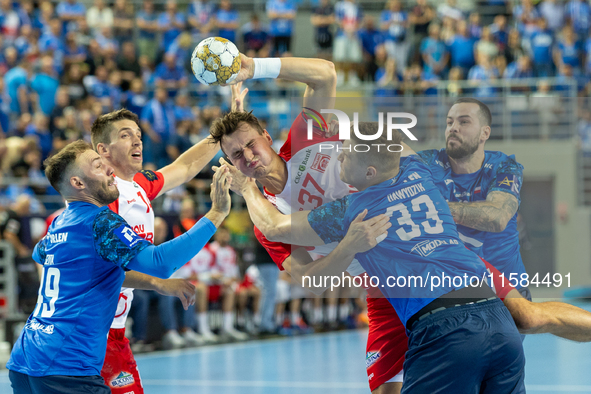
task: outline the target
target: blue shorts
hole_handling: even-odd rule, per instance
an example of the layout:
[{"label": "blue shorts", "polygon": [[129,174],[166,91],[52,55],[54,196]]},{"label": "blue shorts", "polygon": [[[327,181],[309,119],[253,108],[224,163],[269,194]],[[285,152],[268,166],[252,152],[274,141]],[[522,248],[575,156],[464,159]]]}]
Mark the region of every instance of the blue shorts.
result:
[{"label": "blue shorts", "polygon": [[408,334],[408,350],[404,364],[404,383],[401,393],[457,393],[488,393],[493,394],[525,393],[524,378],[525,358],[520,335],[510,314],[500,299],[449,308],[426,317],[416,322]]},{"label": "blue shorts", "polygon": [[76,394],[80,393],[103,394],[111,394],[110,390],[105,384],[103,379],[100,375],[92,376],[64,376],[58,375],[35,377],[10,370],[9,375],[14,394]]}]

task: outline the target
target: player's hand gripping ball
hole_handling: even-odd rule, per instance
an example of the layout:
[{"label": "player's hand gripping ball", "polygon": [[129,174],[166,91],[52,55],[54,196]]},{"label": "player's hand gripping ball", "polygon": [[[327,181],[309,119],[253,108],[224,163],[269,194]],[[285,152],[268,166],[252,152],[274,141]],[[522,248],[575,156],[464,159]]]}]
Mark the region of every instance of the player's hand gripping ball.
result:
[{"label": "player's hand gripping ball", "polygon": [[198,81],[206,85],[217,85],[231,83],[237,76],[241,67],[240,53],[235,44],[228,40],[220,37],[210,37],[203,40],[198,44],[193,53],[191,59],[191,64],[193,72]]}]

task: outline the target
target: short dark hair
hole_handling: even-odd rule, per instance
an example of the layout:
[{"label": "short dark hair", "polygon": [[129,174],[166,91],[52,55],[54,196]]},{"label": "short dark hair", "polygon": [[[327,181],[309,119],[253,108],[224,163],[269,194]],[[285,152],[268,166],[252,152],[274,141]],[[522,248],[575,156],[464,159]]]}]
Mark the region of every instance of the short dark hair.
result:
[{"label": "short dark hair", "polygon": [[45,169],[45,174],[50,183],[57,191],[61,193],[60,188],[65,178],[70,171],[73,164],[80,155],[88,150],[93,150],[92,146],[83,140],[77,140],[67,145],[57,153],[44,161]]},{"label": "short dark hair", "polygon": [[241,123],[246,123],[253,127],[261,136],[264,130],[260,124],[258,119],[252,113],[252,111],[248,112],[238,112],[234,111],[228,113],[221,118],[215,120],[212,124],[210,129],[210,133],[215,143],[221,143],[224,136],[228,136],[232,134],[237,130]]},{"label": "short dark hair", "polygon": [[135,123],[139,125],[139,119],[136,114],[124,108],[99,116],[96,120],[95,120],[91,128],[91,136],[92,146],[96,149],[98,144],[100,143],[111,144],[112,123],[125,119],[134,121]]},{"label": "short dark hair", "polygon": [[[369,166],[373,166],[381,170],[387,171],[395,168],[392,164],[396,163],[396,167],[399,165],[400,155],[399,148],[392,149],[396,151],[390,151],[388,148],[389,145],[400,145],[402,141],[402,136],[400,132],[396,130],[392,130],[392,138],[388,140],[388,134],[385,130],[386,126],[382,124],[382,134],[378,139],[371,141],[362,140],[356,135],[353,129],[354,125],[352,123],[351,128],[351,144],[363,144],[369,146],[369,151],[360,153],[363,163]],[[358,122],[358,132],[363,135],[375,135],[379,128],[379,122]]]},{"label": "short dark hair", "polygon": [[477,104],[479,107],[479,120],[483,126],[491,126],[492,122],[492,115],[490,110],[488,106],[482,102],[476,99],[472,98],[460,98],[455,101],[453,105],[464,103],[468,103]]}]

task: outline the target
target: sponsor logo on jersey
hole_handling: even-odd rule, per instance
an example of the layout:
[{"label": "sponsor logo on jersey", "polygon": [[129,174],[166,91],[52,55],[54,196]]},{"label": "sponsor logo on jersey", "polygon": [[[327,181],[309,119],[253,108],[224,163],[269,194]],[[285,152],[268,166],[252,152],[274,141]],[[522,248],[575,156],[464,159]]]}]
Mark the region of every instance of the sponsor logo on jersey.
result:
[{"label": "sponsor logo on jersey", "polygon": [[414,172],[412,173],[408,176],[409,181],[410,180],[416,180],[421,179],[421,176],[416,172]]},{"label": "sponsor logo on jersey", "polygon": [[45,260],[44,265],[54,265],[54,256],[53,254],[49,254],[47,255]]},{"label": "sponsor logo on jersey", "polygon": [[389,194],[387,198],[390,203],[396,200],[409,198],[414,196],[419,193],[426,191],[422,183],[417,183],[417,184],[406,187]]},{"label": "sponsor logo on jersey", "polygon": [[518,193],[519,189],[519,185],[518,184],[519,182],[516,175],[499,174],[497,177],[497,187],[503,188],[515,193]]},{"label": "sponsor logo on jersey", "polygon": [[120,374],[114,379],[110,382],[111,386],[115,388],[124,387],[132,384],[135,382],[134,377],[130,373],[124,372],[120,372]]},{"label": "sponsor logo on jersey", "polygon": [[494,166],[490,163],[488,163],[484,165],[484,168],[487,169],[492,169],[493,167]]},{"label": "sponsor logo on jersey", "polygon": [[56,234],[48,233],[50,240],[51,243],[59,243],[66,242],[67,240],[68,234],[67,232],[65,233],[58,233]]},{"label": "sponsor logo on jersey", "polygon": [[374,364],[381,356],[381,353],[378,351],[370,351],[366,353],[366,368],[368,368]]},{"label": "sponsor logo on jersey", "polygon": [[145,178],[149,180],[149,181],[153,181],[157,180],[157,176],[154,171],[148,170],[141,170],[140,173],[145,176]]},{"label": "sponsor logo on jersey", "polygon": [[130,204],[136,202],[136,200],[134,199],[130,199],[132,200],[127,200],[127,204]]},{"label": "sponsor logo on jersey", "polygon": [[446,185],[450,185],[448,184],[455,182],[451,179],[445,179],[445,181],[444,181]]},{"label": "sponsor logo on jersey", "polygon": [[308,162],[311,155],[311,149],[306,149],[306,154],[304,159],[299,166],[294,181],[297,185],[300,181],[304,171],[306,170],[306,166]]},{"label": "sponsor logo on jersey", "polygon": [[420,255],[425,257],[429,255],[438,247],[442,245],[458,244],[458,241],[452,239],[450,240],[442,240],[436,239],[438,240],[427,240],[416,244],[411,250],[411,252],[415,252]]},{"label": "sponsor logo on jersey", "polygon": [[320,153],[316,153],[311,166],[311,169],[319,172],[324,173],[330,161],[330,156],[325,154]]},{"label": "sponsor logo on jersey", "polygon": [[374,377],[374,373],[373,373],[369,375],[368,380],[370,380]]},{"label": "sponsor logo on jersey", "polygon": [[116,229],[115,228],[114,234],[126,245],[131,248],[143,239],[137,235],[128,225],[122,225]]},{"label": "sponsor logo on jersey", "polygon": [[26,323],[25,328],[26,329],[34,331],[40,331],[49,335],[53,334],[54,330],[54,325],[46,325],[39,322],[35,319],[32,319],[32,320]]}]

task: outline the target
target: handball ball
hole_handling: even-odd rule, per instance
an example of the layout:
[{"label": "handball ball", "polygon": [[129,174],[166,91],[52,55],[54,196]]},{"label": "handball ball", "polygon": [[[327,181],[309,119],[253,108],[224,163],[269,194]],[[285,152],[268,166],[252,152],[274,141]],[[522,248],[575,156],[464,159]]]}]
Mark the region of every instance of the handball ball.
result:
[{"label": "handball ball", "polygon": [[220,37],[210,37],[201,41],[194,50],[191,59],[191,64],[193,72],[198,81],[206,85],[213,85],[226,84],[232,82],[237,76],[241,66],[240,54],[235,44],[228,40]]}]

